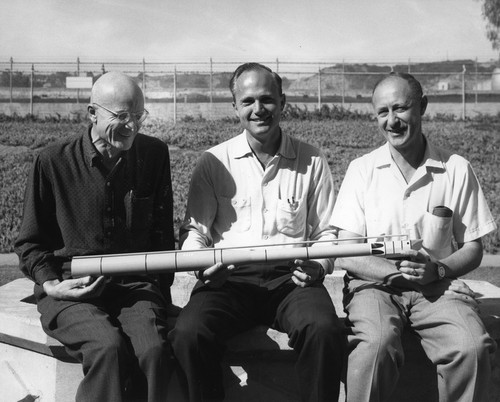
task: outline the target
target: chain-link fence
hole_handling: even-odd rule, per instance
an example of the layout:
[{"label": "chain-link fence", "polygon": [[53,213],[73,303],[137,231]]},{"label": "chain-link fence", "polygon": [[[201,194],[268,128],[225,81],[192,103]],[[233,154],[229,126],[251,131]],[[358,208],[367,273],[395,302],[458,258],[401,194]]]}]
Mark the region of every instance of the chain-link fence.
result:
[{"label": "chain-link fence", "polygon": [[[65,81],[69,77],[91,77],[93,82],[106,71],[121,71],[135,78],[144,91],[148,110],[158,118],[175,120],[187,116],[215,119],[232,115],[231,96],[228,88],[230,76],[240,62],[218,62],[211,59],[204,62],[148,62],[144,60],[137,62],[86,62],[78,59],[74,62],[19,62],[12,59],[0,62],[0,113],[24,115],[29,114],[41,116],[53,115],[68,116],[85,114],[90,95],[90,89],[68,89]],[[475,60],[434,62],[377,63],[315,62],[287,62],[276,60],[264,63],[281,75],[288,103],[312,110],[326,104],[369,113],[371,92],[376,81],[383,75],[393,70],[410,72],[422,83],[425,93],[430,97],[431,113],[452,114],[461,119],[477,113],[496,114],[500,112],[500,69],[496,69],[496,62],[479,62]]]}]

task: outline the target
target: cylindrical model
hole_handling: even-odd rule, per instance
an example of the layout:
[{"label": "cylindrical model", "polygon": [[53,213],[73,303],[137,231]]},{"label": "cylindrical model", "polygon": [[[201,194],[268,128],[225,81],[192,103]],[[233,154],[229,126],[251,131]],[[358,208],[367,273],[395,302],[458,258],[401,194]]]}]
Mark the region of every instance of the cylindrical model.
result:
[{"label": "cylindrical model", "polygon": [[155,274],[165,272],[192,271],[203,269],[218,263],[241,265],[253,263],[265,263],[301,259],[336,258],[375,255],[387,258],[400,258],[409,254],[411,250],[418,249],[422,243],[418,240],[399,240],[396,241],[334,245],[330,243],[318,243],[313,246],[294,247],[262,246],[254,247],[218,248],[211,248],[196,250],[191,250],[139,253],[101,255],[91,256],[74,257],[71,262],[71,272],[74,277],[89,275],[94,276],[132,275],[137,274]]}]

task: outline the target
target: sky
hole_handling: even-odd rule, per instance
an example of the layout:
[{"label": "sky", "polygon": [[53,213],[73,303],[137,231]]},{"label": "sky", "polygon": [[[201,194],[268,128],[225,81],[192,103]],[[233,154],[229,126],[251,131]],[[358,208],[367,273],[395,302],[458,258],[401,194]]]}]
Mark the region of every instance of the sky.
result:
[{"label": "sky", "polygon": [[283,61],[340,62],[435,61],[465,59],[477,59],[482,62],[498,58],[498,52],[493,51],[485,33],[485,22],[481,15],[481,0],[217,0],[0,0],[2,21],[0,25],[0,62],[7,62],[11,57],[16,61],[42,62],[59,61],[106,61],[195,62],[208,60],[233,62],[277,60]]}]

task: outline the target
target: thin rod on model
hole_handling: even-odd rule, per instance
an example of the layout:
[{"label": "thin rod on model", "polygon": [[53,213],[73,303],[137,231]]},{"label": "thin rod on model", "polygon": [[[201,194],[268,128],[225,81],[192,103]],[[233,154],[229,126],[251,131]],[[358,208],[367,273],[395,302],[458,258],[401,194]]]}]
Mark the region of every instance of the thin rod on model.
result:
[{"label": "thin rod on model", "polygon": [[71,273],[74,277],[87,275],[98,276],[103,275],[107,276],[141,274],[154,274],[171,272],[194,271],[219,263],[239,265],[285,261],[296,259],[309,259],[366,256],[371,255],[388,258],[403,258],[421,247],[421,240],[402,240],[348,244],[332,244],[338,240],[319,243],[314,246],[293,247],[263,246],[238,247],[156,252],[100,255],[75,257],[71,260]]}]

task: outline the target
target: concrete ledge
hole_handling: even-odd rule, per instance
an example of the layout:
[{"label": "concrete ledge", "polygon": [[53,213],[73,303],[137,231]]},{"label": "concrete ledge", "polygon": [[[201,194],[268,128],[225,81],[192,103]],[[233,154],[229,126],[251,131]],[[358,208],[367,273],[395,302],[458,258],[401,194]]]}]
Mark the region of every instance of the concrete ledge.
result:
[{"label": "concrete ledge", "polygon": [[[0,389],[13,391],[6,400],[19,400],[30,397],[39,401],[61,402],[74,399],[77,386],[83,376],[80,364],[69,358],[61,344],[45,334],[42,329],[32,295],[33,284],[27,279],[19,279],[0,287]],[[272,400],[278,402],[297,401],[295,373],[293,367],[297,355],[288,346],[288,336],[263,326],[259,326],[234,338],[229,342],[225,360],[225,376],[228,401]],[[391,401],[396,402],[437,401],[435,369],[423,352],[417,339],[408,332],[403,337],[406,359],[396,391]],[[500,342],[500,288],[486,282],[467,280],[468,285],[479,294],[481,317],[493,338]],[[172,292],[174,304],[182,307],[187,303],[192,288],[196,281],[195,277],[187,273],[176,274]],[[337,272],[325,279],[325,284],[332,298],[339,317],[345,317],[342,305],[343,272]],[[495,366],[491,388],[491,401],[500,400],[500,351],[495,356]]]}]

